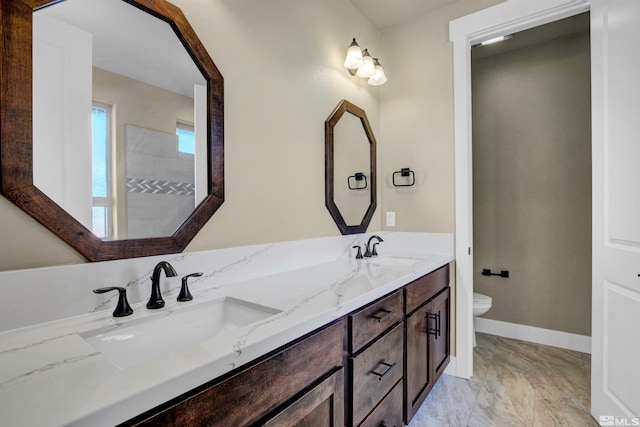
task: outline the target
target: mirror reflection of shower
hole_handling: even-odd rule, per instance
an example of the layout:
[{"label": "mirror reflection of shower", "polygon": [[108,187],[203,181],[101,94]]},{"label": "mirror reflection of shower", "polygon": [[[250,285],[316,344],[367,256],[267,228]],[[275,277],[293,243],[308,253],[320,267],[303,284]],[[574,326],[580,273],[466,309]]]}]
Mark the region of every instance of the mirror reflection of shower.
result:
[{"label": "mirror reflection of shower", "polygon": [[170,236],[188,217],[207,194],[206,81],[169,24],[121,0],[67,0],[34,12],[34,47],[33,144],[34,184],[58,204],[103,240]]}]

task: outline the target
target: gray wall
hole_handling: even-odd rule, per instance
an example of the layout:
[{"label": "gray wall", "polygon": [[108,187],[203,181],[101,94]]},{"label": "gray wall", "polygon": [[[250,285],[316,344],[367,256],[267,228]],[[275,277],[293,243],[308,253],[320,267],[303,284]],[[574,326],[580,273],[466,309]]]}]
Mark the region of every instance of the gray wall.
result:
[{"label": "gray wall", "polygon": [[[536,44],[528,47],[481,58],[474,54],[473,67],[473,102],[474,280],[475,290],[493,297],[493,308],[483,317],[508,322],[590,336],[591,296],[591,183],[590,62],[588,24],[583,32]],[[483,268],[510,270],[511,277],[507,279],[479,275]]]}]

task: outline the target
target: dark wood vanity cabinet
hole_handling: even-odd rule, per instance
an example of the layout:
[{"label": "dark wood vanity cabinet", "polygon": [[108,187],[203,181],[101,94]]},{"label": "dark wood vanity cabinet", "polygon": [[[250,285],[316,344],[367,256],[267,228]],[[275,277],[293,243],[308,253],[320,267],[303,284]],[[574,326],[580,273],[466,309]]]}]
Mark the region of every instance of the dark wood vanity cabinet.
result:
[{"label": "dark wood vanity cabinet", "polygon": [[343,355],[344,331],[343,320],[339,320],[281,349],[276,351],[214,383],[200,387],[124,424],[128,426],[218,426],[222,427],[261,426],[311,425],[319,427],[341,426],[344,419]]},{"label": "dark wood vanity cabinet", "polygon": [[450,316],[450,289],[447,288],[436,296],[432,301],[427,304],[428,308],[428,312],[432,323],[432,327],[429,335],[430,337],[429,345],[430,345],[429,357],[431,376],[434,382],[439,378],[448,364],[450,357],[450,328],[449,324]]},{"label": "dark wood vanity cabinet", "polygon": [[337,427],[342,425],[344,404],[343,391],[343,384],[344,374],[341,367],[325,379],[298,398],[294,400],[283,409],[271,416],[263,423],[258,424],[267,427],[300,426],[327,427]]},{"label": "dark wood vanity cabinet", "polygon": [[404,420],[408,424],[448,364],[450,356],[450,330],[449,326],[450,316],[449,266],[445,266],[413,282],[405,287],[406,307],[407,312],[405,334],[405,385]]},{"label": "dark wood vanity cabinet", "polygon": [[449,362],[450,338],[450,314],[449,266],[446,265],[314,332],[274,351],[251,363],[170,401],[123,424],[127,426],[268,426],[272,427],[289,426],[337,427],[345,425],[355,427],[400,427],[409,422]]},{"label": "dark wood vanity cabinet", "polygon": [[[403,372],[403,324],[398,324],[395,328],[387,333],[365,350],[357,355],[350,357],[349,362],[352,375],[352,421],[348,425],[359,426],[368,414],[374,410],[391,390],[402,380]],[[401,414],[401,407],[397,407],[397,412]]]},{"label": "dark wood vanity cabinet", "polygon": [[349,341],[348,350],[351,354],[356,353],[395,324],[402,321],[404,317],[402,290],[398,290],[357,310],[348,315],[349,325]]},{"label": "dark wood vanity cabinet", "polygon": [[402,414],[403,398],[403,382],[401,379],[380,403],[365,419],[358,427],[380,427],[384,426],[389,427],[400,427],[404,426]]},{"label": "dark wood vanity cabinet", "polygon": [[[401,290],[398,290],[348,315],[348,332],[349,368],[347,377],[346,426],[374,425],[392,425],[402,418],[402,404],[395,406],[391,403],[398,397],[387,398],[393,390],[401,389],[404,363],[404,325],[403,295]],[[378,419],[377,424],[371,420]]]}]

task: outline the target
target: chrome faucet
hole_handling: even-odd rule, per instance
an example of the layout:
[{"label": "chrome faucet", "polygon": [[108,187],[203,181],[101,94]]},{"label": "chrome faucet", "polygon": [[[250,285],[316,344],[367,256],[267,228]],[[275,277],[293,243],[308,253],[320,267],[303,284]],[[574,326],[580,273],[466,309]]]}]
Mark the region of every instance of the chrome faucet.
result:
[{"label": "chrome faucet", "polygon": [[155,267],[153,273],[151,277],[152,284],[151,295],[149,300],[146,306],[149,309],[157,309],[161,308],[166,304],[162,297],[160,289],[160,276],[162,271],[164,270],[166,277],[174,277],[178,275],[175,270],[167,261],[160,261]]},{"label": "chrome faucet", "polygon": [[[380,236],[376,235],[372,235],[367,242],[364,257],[369,257],[376,256],[378,255],[375,246],[379,243],[384,241]],[[371,247],[371,243],[374,238],[378,240],[378,242],[373,244]]]}]

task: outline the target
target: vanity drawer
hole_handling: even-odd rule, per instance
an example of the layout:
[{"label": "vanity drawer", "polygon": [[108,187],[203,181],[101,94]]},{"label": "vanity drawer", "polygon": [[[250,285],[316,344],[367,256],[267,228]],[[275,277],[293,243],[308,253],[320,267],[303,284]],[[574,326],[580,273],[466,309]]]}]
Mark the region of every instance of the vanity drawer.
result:
[{"label": "vanity drawer", "polygon": [[427,301],[432,298],[442,290],[448,286],[449,282],[449,265],[447,264],[439,269],[420,278],[412,282],[405,287],[406,303],[406,314],[408,315]]},{"label": "vanity drawer", "polygon": [[396,384],[392,390],[367,418],[362,423],[359,427],[378,427],[382,426],[391,427],[402,427],[404,426],[402,414],[403,396],[403,384],[402,380]]},{"label": "vanity drawer", "polygon": [[349,345],[349,352],[354,353],[361,349],[363,346],[378,336],[393,325],[403,319],[402,291],[398,290],[374,303],[354,312],[349,315],[350,334]]},{"label": "vanity drawer", "polygon": [[358,425],[365,417],[387,394],[402,377],[403,369],[403,324],[401,323],[356,357],[350,358],[350,363],[353,381],[352,400],[353,426]]}]

